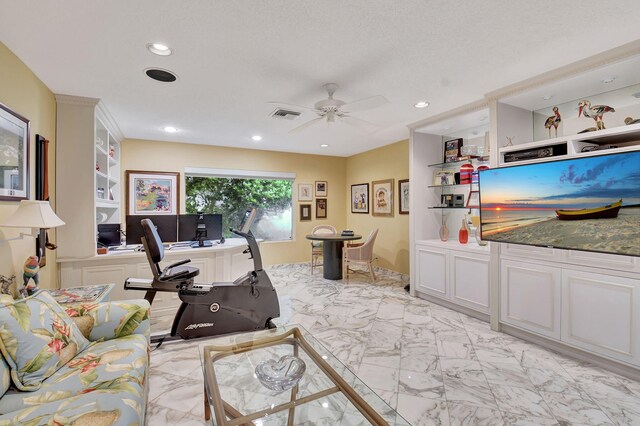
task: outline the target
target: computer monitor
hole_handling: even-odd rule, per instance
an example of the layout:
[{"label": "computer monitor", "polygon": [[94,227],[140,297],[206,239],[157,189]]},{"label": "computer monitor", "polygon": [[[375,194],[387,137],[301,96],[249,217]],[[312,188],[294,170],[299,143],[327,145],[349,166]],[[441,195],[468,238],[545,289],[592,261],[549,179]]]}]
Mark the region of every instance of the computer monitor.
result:
[{"label": "computer monitor", "polygon": [[98,224],[97,228],[98,232],[98,243],[106,247],[112,246],[116,246],[120,245],[120,224]]},{"label": "computer monitor", "polygon": [[222,214],[188,214],[188,215],[178,215],[178,237],[180,242],[186,242],[191,241],[196,242],[191,246],[200,247],[211,246],[211,243],[205,243],[205,241],[218,240],[222,239]]},{"label": "computer monitor", "polygon": [[244,215],[239,227],[239,231],[246,234],[250,231],[250,227],[251,227],[255,219],[257,212],[258,211],[254,208],[251,208],[247,209]]},{"label": "computer monitor", "polygon": [[127,244],[141,244],[141,239],[144,235],[141,223],[142,219],[150,219],[156,227],[159,235],[163,242],[174,242],[178,241],[177,234],[177,215],[128,215],[126,218],[126,238]]}]

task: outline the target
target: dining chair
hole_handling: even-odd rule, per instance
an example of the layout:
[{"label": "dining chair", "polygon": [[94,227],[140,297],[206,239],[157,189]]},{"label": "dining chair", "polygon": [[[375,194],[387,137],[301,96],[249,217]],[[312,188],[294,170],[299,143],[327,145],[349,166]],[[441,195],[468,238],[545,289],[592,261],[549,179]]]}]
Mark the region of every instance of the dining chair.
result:
[{"label": "dining chair", "polygon": [[[311,241],[311,274],[313,274],[314,267],[322,266],[322,263],[319,262],[319,258],[323,256],[323,241]],[[326,235],[333,236],[337,235],[337,231],[333,226],[329,225],[319,225],[314,227],[312,231],[312,235]]]},{"label": "dining chair", "polygon": [[378,232],[378,229],[374,229],[369,235],[364,243],[347,244],[347,245],[343,250],[343,277],[348,280],[349,274],[349,264],[360,264],[367,265],[373,283],[375,283],[376,277],[373,268],[372,262],[377,259],[373,254],[373,249]]}]

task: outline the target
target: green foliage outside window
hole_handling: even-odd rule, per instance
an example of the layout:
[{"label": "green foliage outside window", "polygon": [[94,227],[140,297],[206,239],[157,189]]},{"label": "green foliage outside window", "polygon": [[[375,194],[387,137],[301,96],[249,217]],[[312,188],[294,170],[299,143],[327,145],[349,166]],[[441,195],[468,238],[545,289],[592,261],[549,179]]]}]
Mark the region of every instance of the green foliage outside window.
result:
[{"label": "green foliage outside window", "polygon": [[292,239],[292,222],[291,218],[292,204],[292,182],[288,180],[223,178],[186,176],[186,214],[195,214],[200,211],[212,214],[222,214],[223,224],[223,233],[226,239],[235,236],[228,230],[239,225],[247,208],[254,207],[258,209],[257,219],[252,228],[255,237],[267,240],[277,240]]}]

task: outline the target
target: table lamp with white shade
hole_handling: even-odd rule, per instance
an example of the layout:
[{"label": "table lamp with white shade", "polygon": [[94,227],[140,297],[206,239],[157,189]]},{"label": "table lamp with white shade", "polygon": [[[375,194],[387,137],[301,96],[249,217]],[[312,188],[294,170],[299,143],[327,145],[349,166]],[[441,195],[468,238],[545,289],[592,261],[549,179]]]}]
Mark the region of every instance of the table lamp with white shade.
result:
[{"label": "table lamp with white shade", "polygon": [[39,234],[33,232],[34,229],[47,229],[61,226],[66,224],[53,212],[48,201],[26,200],[22,200],[17,210],[0,225],[1,227],[24,228],[32,228],[32,234],[20,233],[20,236],[8,239],[0,240],[0,242],[21,239],[27,236],[35,237]]}]

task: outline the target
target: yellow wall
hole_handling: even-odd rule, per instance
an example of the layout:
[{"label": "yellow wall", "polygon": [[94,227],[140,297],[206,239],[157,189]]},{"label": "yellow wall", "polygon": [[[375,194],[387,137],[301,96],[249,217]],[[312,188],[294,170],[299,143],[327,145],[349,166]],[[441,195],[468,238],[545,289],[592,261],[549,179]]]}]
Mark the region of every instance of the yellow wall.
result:
[{"label": "yellow wall", "polygon": [[[385,268],[404,273],[409,273],[409,214],[398,215],[398,180],[409,178],[409,141],[402,141],[349,157],[346,164],[346,191],[345,198],[347,202],[347,227],[363,235],[367,235],[374,229],[378,228],[379,232],[374,248],[374,253],[379,259],[377,265]],[[371,181],[390,179],[394,178],[394,217],[382,217],[369,214],[352,214],[350,206],[350,188],[351,184],[370,183],[370,203],[372,199]]]},{"label": "yellow wall", "polygon": [[[55,206],[55,133],[56,107],[54,95],[4,44],[0,43],[0,102],[17,113],[30,120],[30,149],[29,153],[30,175],[30,198],[35,199],[35,135],[39,134],[50,140],[49,151],[49,177],[52,206]],[[35,240],[29,236],[24,239],[7,242],[0,244],[0,274],[7,276],[15,274],[18,284],[22,285],[22,270],[23,264],[27,257],[35,254]],[[47,265],[40,273],[40,285],[44,288],[57,288],[57,277],[56,256],[54,251],[47,250]],[[0,205],[0,223],[17,209],[18,203],[2,201]],[[29,232],[25,229],[0,228],[0,239],[13,237],[18,235],[20,231]],[[55,242],[55,230],[49,230],[49,239]]]},{"label": "yellow wall", "polygon": [[[310,261],[310,242],[304,238],[317,224],[329,224],[339,229],[345,228],[345,212],[348,207],[345,195],[345,180],[346,158],[267,151],[189,144],[127,139],[121,144],[122,178],[124,183],[126,170],[172,171],[181,173],[181,212],[185,211],[184,196],[185,192],[184,167],[201,167],[296,173],[294,188],[294,200],[298,183],[313,183],[317,180],[328,182],[327,219],[315,220],[315,197],[313,203],[313,220],[302,222],[298,219],[299,203],[294,201],[294,241],[270,242],[262,245],[263,262],[267,265],[294,262]],[[122,203],[126,203],[123,193]]]}]

